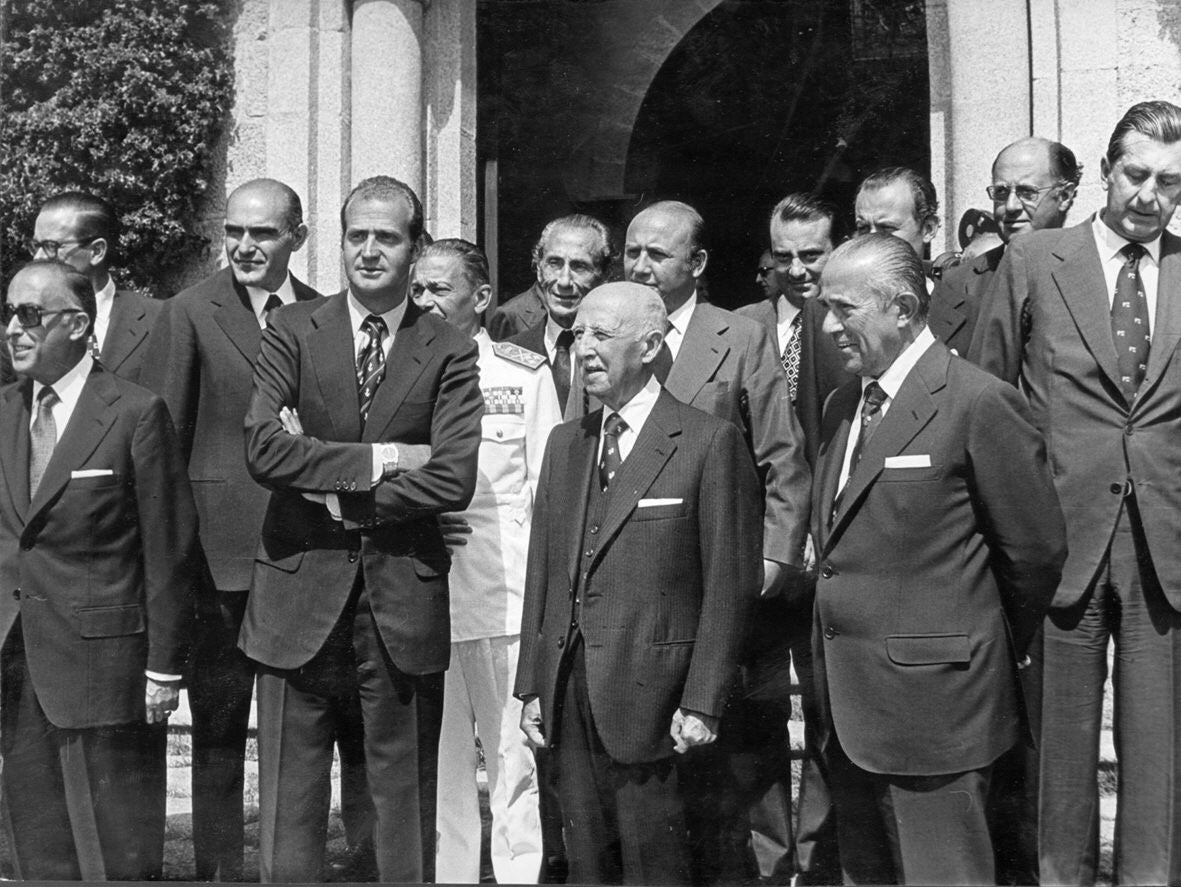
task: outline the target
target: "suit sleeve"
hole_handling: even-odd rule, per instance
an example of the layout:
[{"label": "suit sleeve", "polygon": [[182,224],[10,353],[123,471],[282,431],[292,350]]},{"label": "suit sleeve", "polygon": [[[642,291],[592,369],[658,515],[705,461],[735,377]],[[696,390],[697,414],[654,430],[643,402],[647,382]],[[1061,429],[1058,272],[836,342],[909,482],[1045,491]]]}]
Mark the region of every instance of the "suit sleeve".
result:
[{"label": "suit sleeve", "polygon": [[562,421],[560,407],[551,374],[547,365],[542,365],[533,375],[533,390],[525,405],[526,413],[526,462],[527,480],[532,496],[536,499],[543,458],[549,436],[553,428]]},{"label": "suit sleeve", "polygon": [[187,464],[191,456],[196,420],[196,406],[200,380],[200,365],[195,332],[189,314],[170,299],[162,304],[148,340],[148,349],[141,372],[139,383],[162,397],[172,418],[182,455]]},{"label": "suit sleeve", "polygon": [[154,398],[138,420],[132,442],[131,453],[135,476],[135,492],[144,570],[145,605],[148,627],[148,651],[147,670],[167,674],[181,674],[186,644],[190,635],[192,573],[198,566],[197,519],[189,482],[166,406],[160,398]]},{"label": "suit sleeve", "polygon": [[759,484],[738,429],[729,422],[722,424],[706,448],[705,462],[700,477],[699,502],[702,584],[702,603],[692,660],[679,707],[720,718],[737,666],[747,620],[761,584],[761,556],[759,540]]},{"label": "suit sleeve", "polygon": [[991,550],[991,565],[996,578],[1018,657],[1022,658],[1054,595],[1067,554],[1065,524],[1049,469],[1043,438],[1035,426],[1023,395],[1012,388],[989,385],[968,409],[968,453],[971,464],[970,488]]},{"label": "suit sleeve", "polygon": [[290,489],[301,492],[333,493],[350,486],[355,490],[369,490],[372,484],[373,463],[372,446],[368,443],[323,441],[307,435],[290,435],[283,429],[279,419],[280,408],[298,406],[301,366],[300,339],[284,311],[278,311],[262,336],[259,356],[255,367],[252,396],[245,421],[247,467],[255,481],[273,489]]},{"label": "suit sleeve", "polygon": [[811,477],[806,458],[802,431],[791,405],[788,389],[775,347],[763,326],[758,324],[758,333],[751,341],[746,357],[747,373],[743,395],[743,410],[759,475],[764,489],[763,542],[761,557],[787,564],[800,565],[809,518]]},{"label": "suit sleeve", "polygon": [[552,484],[553,434],[545,448],[533,511],[528,550],[521,633],[521,642],[513,693],[519,699],[538,695],[540,683],[535,673],[536,648],[542,628],[549,571],[548,558],[549,544],[548,535],[552,519],[549,495]]},{"label": "suit sleeve", "polygon": [[968,359],[988,372],[1014,385],[1018,384],[1023,359],[1025,335],[1024,320],[1028,298],[1027,257],[1021,238],[1016,238],[1007,248],[991,284],[982,297],[972,341],[968,353]]}]

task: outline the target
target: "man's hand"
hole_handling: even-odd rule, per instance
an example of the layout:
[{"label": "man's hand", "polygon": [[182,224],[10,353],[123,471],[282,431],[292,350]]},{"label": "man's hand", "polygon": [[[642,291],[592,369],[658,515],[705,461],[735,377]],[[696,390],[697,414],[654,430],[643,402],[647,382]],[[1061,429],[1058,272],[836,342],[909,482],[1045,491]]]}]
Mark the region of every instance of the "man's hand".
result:
[{"label": "man's hand", "polygon": [[285,406],[280,409],[279,418],[281,424],[283,428],[288,434],[295,435],[303,435],[302,425],[299,419],[297,410]]},{"label": "man's hand", "polygon": [[459,515],[454,513],[446,513],[439,515],[438,520],[444,543],[448,549],[449,554],[454,554],[455,547],[467,546],[467,537],[472,534],[472,529],[469,523]]},{"label": "man's hand", "polygon": [[526,737],[535,747],[542,748],[548,747],[543,729],[539,698],[534,698],[524,704],[521,715],[520,726]]},{"label": "man's hand", "polygon": [[806,537],[802,568],[804,572],[810,573],[816,571],[817,560],[814,541],[810,532]]},{"label": "man's hand", "polygon": [[674,750],[678,753],[682,754],[692,747],[710,744],[717,739],[718,718],[678,708],[674,713],[669,732],[674,741]]},{"label": "man's hand", "polygon": [[149,677],[146,678],[145,695],[146,720],[147,724],[163,724],[167,723],[169,715],[178,708],[180,681],[157,681]]}]

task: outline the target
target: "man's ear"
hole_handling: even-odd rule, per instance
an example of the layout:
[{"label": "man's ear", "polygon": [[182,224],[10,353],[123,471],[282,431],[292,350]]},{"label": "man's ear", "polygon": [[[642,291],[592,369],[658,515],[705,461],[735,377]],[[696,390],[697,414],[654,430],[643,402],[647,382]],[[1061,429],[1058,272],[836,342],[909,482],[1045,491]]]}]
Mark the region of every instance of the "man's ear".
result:
[{"label": "man's ear", "polygon": [[490,284],[485,284],[478,287],[475,294],[475,303],[474,310],[478,315],[482,315],[487,309],[491,301],[492,291]]},{"label": "man's ear", "polygon": [[708,252],[703,248],[697,248],[690,257],[692,272],[694,278],[700,278],[706,267],[708,260]]},{"label": "man's ear", "polygon": [[932,241],[940,226],[940,219],[936,216],[928,216],[923,222],[921,227],[923,238],[923,242],[928,244]]},{"label": "man's ear", "polygon": [[85,311],[81,311],[67,315],[70,325],[69,338],[74,341],[89,337],[88,328],[91,324],[91,319]]},{"label": "man's ear", "polygon": [[1112,172],[1112,166],[1108,161],[1107,156],[1103,156],[1100,161],[1101,185],[1104,191],[1108,190],[1109,178]]},{"label": "man's ear", "polygon": [[899,293],[894,297],[894,301],[898,308],[898,321],[900,325],[911,323],[918,315],[920,304],[920,300],[915,294],[908,291]]},{"label": "man's ear", "polygon": [[1077,185],[1074,183],[1069,183],[1061,188],[1058,199],[1059,205],[1059,210],[1063,215],[1070,209],[1077,194]]},{"label": "man's ear", "polygon": [[641,355],[641,361],[645,364],[651,364],[656,358],[664,344],[664,334],[657,330],[650,330],[642,337],[643,348]]},{"label": "man's ear", "polygon": [[306,224],[301,223],[292,233],[292,251],[298,251],[306,242],[309,232]]},{"label": "man's ear", "polygon": [[93,240],[87,247],[90,251],[90,265],[95,266],[102,265],[107,258],[109,250],[109,245],[107,239],[99,237]]}]

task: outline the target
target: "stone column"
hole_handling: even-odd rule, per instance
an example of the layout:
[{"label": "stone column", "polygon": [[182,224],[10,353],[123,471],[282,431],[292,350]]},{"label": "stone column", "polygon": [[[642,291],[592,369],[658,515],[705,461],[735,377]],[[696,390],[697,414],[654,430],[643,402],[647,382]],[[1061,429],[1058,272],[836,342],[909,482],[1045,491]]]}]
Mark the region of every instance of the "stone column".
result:
[{"label": "stone column", "polygon": [[424,204],[427,229],[436,237],[461,237],[475,241],[477,228],[476,69],[476,4],[470,0],[431,0],[427,9],[425,26],[426,44],[431,47],[424,74],[426,155],[424,190],[419,192]]},{"label": "stone column", "polygon": [[424,0],[354,0],[351,45],[351,186],[363,178],[377,174],[389,174],[403,180],[421,195],[423,183],[422,45]]}]

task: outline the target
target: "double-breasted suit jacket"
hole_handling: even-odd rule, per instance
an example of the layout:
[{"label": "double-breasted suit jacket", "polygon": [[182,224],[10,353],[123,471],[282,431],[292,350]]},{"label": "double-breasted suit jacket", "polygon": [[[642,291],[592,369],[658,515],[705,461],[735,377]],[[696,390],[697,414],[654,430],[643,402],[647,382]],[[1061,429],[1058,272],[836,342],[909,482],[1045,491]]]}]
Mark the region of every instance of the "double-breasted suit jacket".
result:
[{"label": "double-breasted suit jacket", "polygon": [[[363,429],[359,415],[353,336],[345,292],[320,301],[298,303],[276,310],[263,337],[246,424],[247,461],[252,477],[273,490],[265,518],[240,645],[251,658],[277,669],[294,669],[304,664],[319,650],[341,614],[361,569],[381,637],[396,667],[410,675],[438,672],[447,668],[450,645],[447,584],[449,560],[437,523],[438,513],[465,509],[474,493],[483,408],[474,342],[437,317],[408,310],[394,338],[384,377],[375,394]],[[423,467],[402,472],[372,488],[372,443],[430,444],[431,456]],[[343,521],[333,520],[324,504],[307,500],[302,493],[338,493]],[[305,434],[288,435],[277,418],[283,406],[297,409]]]},{"label": "double-breasted suit jacket", "polygon": [[[584,642],[587,683],[595,725],[608,755],[618,763],[635,764],[670,757],[674,751],[668,728],[677,707],[720,717],[736,669],[745,617],[760,585],[759,488],[746,448],[737,428],[684,405],[663,391],[609,490],[606,516],[598,529],[585,527],[588,496],[597,471],[601,410],[555,428],[548,443],[535,507],[527,573],[521,652],[514,693],[519,697],[539,696],[546,730],[556,727],[554,704],[559,691],[559,669],[570,638],[576,585],[583,601],[579,626]],[[583,537],[595,540],[596,551],[588,564],[583,556]]]},{"label": "double-breasted suit jacket", "polygon": [[[141,379],[142,384],[161,395],[169,407],[188,468],[198,512],[201,540],[216,589],[244,590],[249,588],[269,493],[250,477],[245,462],[242,426],[250,401],[254,367],[263,335],[249,297],[226,268],[166,301],[153,331]],[[322,298],[313,290],[292,277],[292,285],[299,302]]]},{"label": "double-breasted suit jacket", "polygon": [[48,719],[57,727],[77,729],[144,721],[145,670],[180,675],[192,612],[189,575],[196,551],[196,521],[190,491],[166,407],[160,399],[96,366],[88,377],[34,497],[29,499],[30,406],[33,383],[28,378],[0,390],[0,579],[0,637],[7,637],[19,612],[28,666],[37,697]]},{"label": "double-breasted suit jacket", "polygon": [[834,729],[848,757],[863,770],[894,775],[932,775],[958,773],[987,766],[1020,738],[1022,711],[1016,669],[1055,590],[1065,552],[1062,518],[1045,459],[1044,445],[1022,396],[934,342],[910,371],[866,447],[834,515],[832,511],[851,424],[859,419],[860,381],[834,391],[826,408],[815,485],[814,531],[820,563],[815,612],[814,651],[825,745]]},{"label": "double-breasted suit jacket", "polygon": [[1045,437],[1055,481],[1066,518],[1070,552],[1053,606],[1067,607],[1080,599],[1097,573],[1122,508],[1126,485],[1131,482],[1155,573],[1172,608],[1181,611],[1181,546],[1177,542],[1181,503],[1181,448],[1177,444],[1181,430],[1181,298],[1181,240],[1167,231],[1162,235],[1157,300],[1146,374],[1133,405],[1129,406],[1121,392],[1105,278],[1089,220],[1068,229],[1035,231],[1012,242],[982,309],[971,351],[972,361],[1026,392],[1035,421]]}]

